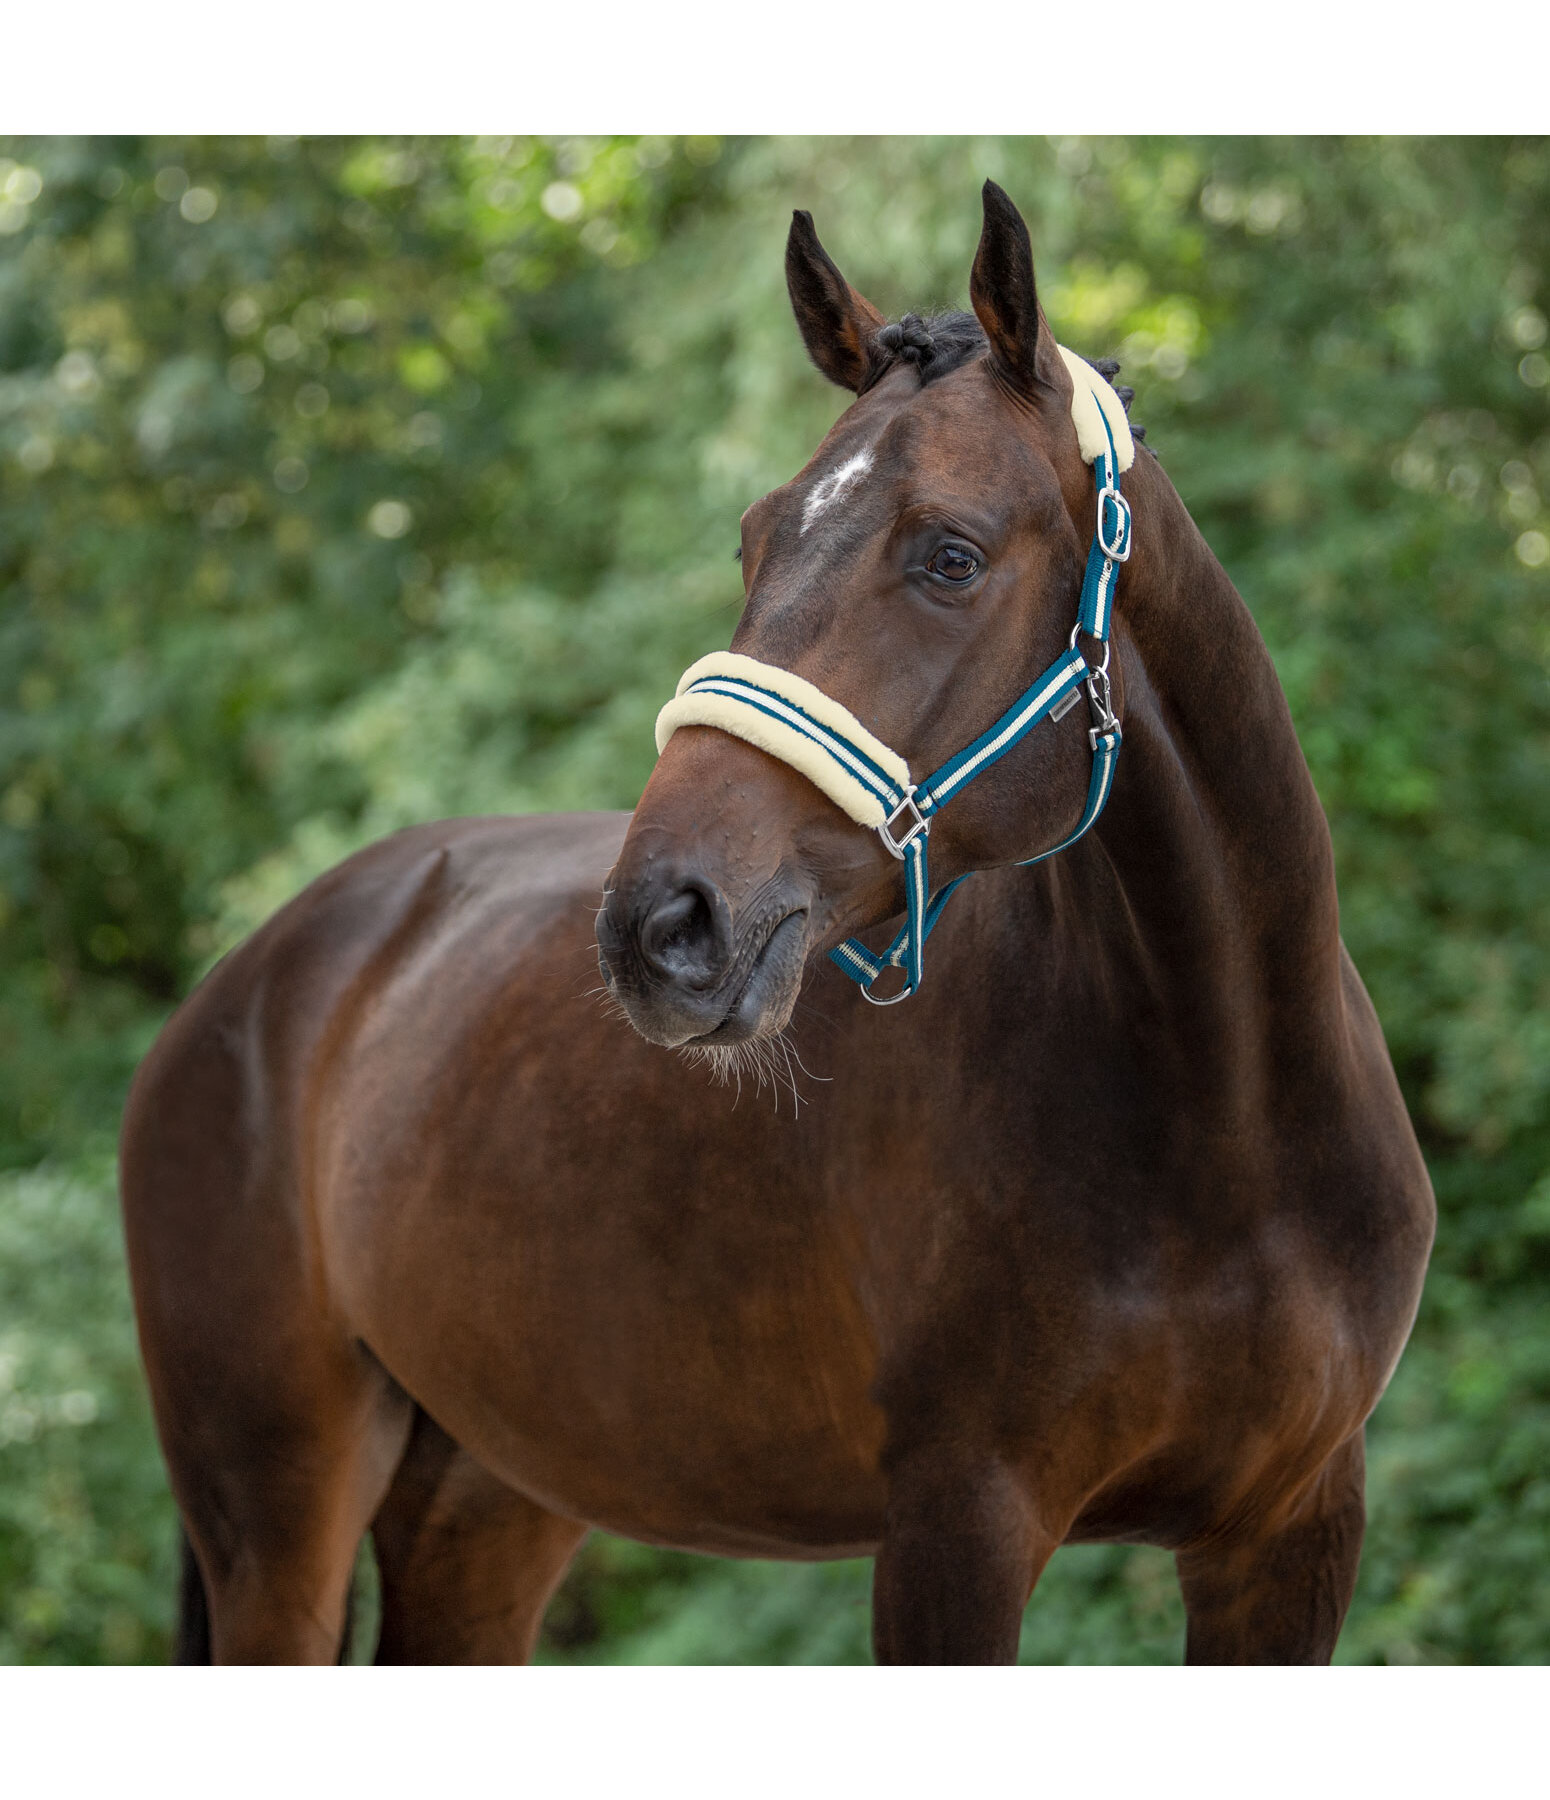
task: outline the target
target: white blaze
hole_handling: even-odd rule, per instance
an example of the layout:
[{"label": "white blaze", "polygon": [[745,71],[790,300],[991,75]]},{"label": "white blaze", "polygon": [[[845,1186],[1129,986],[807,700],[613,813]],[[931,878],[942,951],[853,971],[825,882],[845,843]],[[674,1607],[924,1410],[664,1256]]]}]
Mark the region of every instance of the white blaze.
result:
[{"label": "white blaze", "polygon": [[804,534],[821,513],[870,470],[873,458],[870,450],[862,450],[821,479],[809,494],[804,504],[801,530]]}]

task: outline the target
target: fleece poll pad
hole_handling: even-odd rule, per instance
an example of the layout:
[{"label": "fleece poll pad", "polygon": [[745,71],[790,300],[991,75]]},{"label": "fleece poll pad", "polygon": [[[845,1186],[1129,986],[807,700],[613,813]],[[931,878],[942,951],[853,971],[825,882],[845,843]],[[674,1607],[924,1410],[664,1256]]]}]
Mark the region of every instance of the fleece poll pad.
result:
[{"label": "fleece poll pad", "polygon": [[1134,444],[1123,403],[1110,383],[1078,355],[1063,346],[1056,346],[1073,381],[1074,391],[1071,411],[1083,460],[1091,464],[1108,446],[1102,423],[1106,420],[1113,437],[1118,473],[1128,472],[1134,461]]}]

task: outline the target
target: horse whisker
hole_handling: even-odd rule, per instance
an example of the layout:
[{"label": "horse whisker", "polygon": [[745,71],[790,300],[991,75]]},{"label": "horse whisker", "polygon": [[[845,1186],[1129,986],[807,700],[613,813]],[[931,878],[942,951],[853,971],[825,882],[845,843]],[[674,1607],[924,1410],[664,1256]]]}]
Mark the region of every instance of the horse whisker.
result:
[{"label": "horse whisker", "polygon": [[[770,1038],[749,1040],[729,1045],[689,1045],[680,1047],[680,1054],[693,1067],[705,1069],[716,1086],[734,1085],[734,1111],[741,1097],[743,1076],[750,1077],[757,1095],[768,1085],[772,1090],[776,1116],[779,1117],[781,1091],[791,1092],[795,1117],[799,1117],[803,1097],[796,1074],[810,1075],[784,1030]],[[813,1079],[828,1082],[831,1078],[809,1076]]]}]

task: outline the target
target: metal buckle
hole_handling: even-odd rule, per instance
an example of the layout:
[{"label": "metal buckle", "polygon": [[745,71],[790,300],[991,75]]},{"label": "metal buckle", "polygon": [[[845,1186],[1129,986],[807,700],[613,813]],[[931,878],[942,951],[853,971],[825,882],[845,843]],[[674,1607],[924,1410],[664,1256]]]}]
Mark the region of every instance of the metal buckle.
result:
[{"label": "metal buckle", "polygon": [[[919,810],[914,801],[915,788],[912,784],[899,805],[876,830],[887,849],[898,860],[903,860],[906,847],[917,837],[929,832],[929,821]],[[892,835],[891,828],[907,812],[913,816],[913,822],[902,838],[897,839]]]},{"label": "metal buckle", "polygon": [[[1128,560],[1131,547],[1131,515],[1128,503],[1117,488],[1106,486],[1098,493],[1096,541],[1102,553],[1110,562],[1122,563]],[[1113,502],[1117,529],[1111,542],[1105,536],[1105,502]]]}]

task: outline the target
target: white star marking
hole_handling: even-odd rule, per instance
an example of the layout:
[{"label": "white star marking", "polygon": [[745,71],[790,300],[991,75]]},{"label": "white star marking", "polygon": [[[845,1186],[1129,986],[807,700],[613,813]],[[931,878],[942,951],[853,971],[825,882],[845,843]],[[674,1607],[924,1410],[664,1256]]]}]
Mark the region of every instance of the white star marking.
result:
[{"label": "white star marking", "polygon": [[804,504],[801,532],[805,533],[823,511],[833,504],[836,499],[872,468],[872,453],[868,450],[862,450],[821,479],[809,494]]}]

